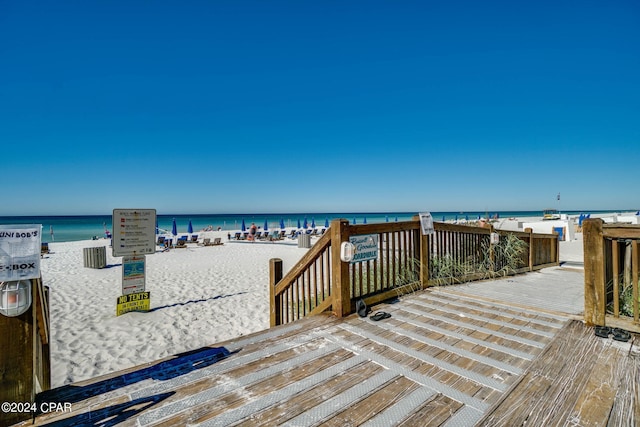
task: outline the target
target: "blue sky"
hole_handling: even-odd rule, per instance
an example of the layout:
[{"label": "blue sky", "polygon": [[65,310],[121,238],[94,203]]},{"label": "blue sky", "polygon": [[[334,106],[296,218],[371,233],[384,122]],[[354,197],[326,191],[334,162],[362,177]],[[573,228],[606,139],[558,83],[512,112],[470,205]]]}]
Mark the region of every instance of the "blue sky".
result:
[{"label": "blue sky", "polygon": [[640,3],[633,1],[312,1],[120,1],[60,1],[0,1],[0,137],[3,192],[0,215],[107,214],[114,208],[155,208],[160,213],[216,213],[537,210],[558,205],[565,210],[640,209]]}]

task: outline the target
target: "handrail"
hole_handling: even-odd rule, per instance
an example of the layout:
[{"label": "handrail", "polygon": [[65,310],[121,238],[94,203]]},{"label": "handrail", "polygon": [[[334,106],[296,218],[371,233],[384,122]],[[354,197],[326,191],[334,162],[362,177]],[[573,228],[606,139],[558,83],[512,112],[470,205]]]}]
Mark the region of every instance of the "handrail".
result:
[{"label": "handrail", "polygon": [[585,283],[585,309],[584,316],[586,324],[604,326],[609,325],[633,331],[640,332],[640,300],[639,296],[640,242],[640,226],[624,224],[604,224],[601,218],[588,219],[583,222]]},{"label": "handrail", "polygon": [[[282,276],[282,261],[272,259],[270,279],[271,310],[270,323],[273,326],[330,309],[338,316],[348,315],[354,311],[356,299],[363,298],[369,305],[411,291],[433,285],[440,285],[451,281],[429,277],[433,273],[434,263],[438,258],[450,257],[456,263],[482,263],[486,255],[483,251],[494,228],[434,222],[435,235],[422,236],[420,222],[417,218],[411,221],[350,225],[347,220],[334,220],[329,229],[286,275]],[[510,234],[526,242],[527,250],[514,268],[509,267],[509,274],[516,274],[558,264],[558,235],[534,233],[529,229],[523,231],[496,231],[505,237]],[[341,242],[349,241],[350,236],[364,234],[378,235],[379,255],[377,259],[353,264],[342,262],[339,254]],[[488,278],[498,267],[502,273],[505,260],[498,255],[498,259],[492,259],[488,270],[471,271],[461,276],[451,277],[453,281],[468,281]]]}]

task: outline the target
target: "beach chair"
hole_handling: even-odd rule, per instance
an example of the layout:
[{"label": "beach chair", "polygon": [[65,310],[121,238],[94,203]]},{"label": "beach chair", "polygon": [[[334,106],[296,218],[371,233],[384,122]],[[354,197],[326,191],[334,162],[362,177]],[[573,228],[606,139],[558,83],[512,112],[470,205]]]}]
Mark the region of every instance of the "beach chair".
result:
[{"label": "beach chair", "polygon": [[236,232],[235,235],[235,240],[240,240],[241,238],[241,234],[240,232]]},{"label": "beach chair", "polygon": [[184,236],[179,236],[181,237],[177,240],[184,240],[185,242],[188,241],[188,236],[186,235],[182,235]]},{"label": "beach chair", "polygon": [[162,236],[159,236],[156,244],[159,246],[164,246],[166,237]]},{"label": "beach chair", "polygon": [[285,238],[286,236],[286,232],[285,230],[281,230],[279,234],[279,240],[281,240]]},{"label": "beach chair", "polygon": [[214,240],[212,244],[211,245],[215,246],[219,245],[223,245],[222,240],[221,242],[221,238],[214,238]]},{"label": "beach chair", "polygon": [[314,228],[311,233],[311,236],[317,236],[318,234],[318,229],[316,229]]},{"label": "beach chair", "polygon": [[198,243],[198,235],[192,235],[191,238],[191,243]]},{"label": "beach chair", "polygon": [[49,254],[50,253],[48,243],[41,243],[41,256],[42,258],[45,254]]},{"label": "beach chair", "polygon": [[179,238],[175,246],[175,248],[186,248],[187,246],[186,244],[187,240],[185,239]]},{"label": "beach chair", "polygon": [[202,242],[203,243],[196,243],[200,246],[210,246],[211,244],[211,239],[209,238],[204,238]]}]

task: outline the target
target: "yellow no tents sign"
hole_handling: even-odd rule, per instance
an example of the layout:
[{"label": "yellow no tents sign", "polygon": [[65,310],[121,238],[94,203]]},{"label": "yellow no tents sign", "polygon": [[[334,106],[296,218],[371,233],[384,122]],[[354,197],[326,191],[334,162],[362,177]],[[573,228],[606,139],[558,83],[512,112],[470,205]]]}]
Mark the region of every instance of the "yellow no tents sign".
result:
[{"label": "yellow no tents sign", "polygon": [[140,292],[121,296],[117,300],[117,306],[116,315],[119,316],[126,313],[134,311],[141,311],[145,312],[150,310],[150,292]]}]

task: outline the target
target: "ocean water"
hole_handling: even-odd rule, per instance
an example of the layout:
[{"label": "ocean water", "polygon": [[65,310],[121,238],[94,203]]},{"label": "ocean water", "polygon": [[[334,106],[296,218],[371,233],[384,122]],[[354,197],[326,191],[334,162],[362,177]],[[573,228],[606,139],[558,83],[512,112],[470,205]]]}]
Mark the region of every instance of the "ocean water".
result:
[{"label": "ocean water", "polygon": [[[269,229],[279,228],[281,219],[286,227],[296,227],[299,221],[302,226],[306,218],[309,227],[314,221],[316,227],[323,227],[325,223],[337,218],[345,218],[352,224],[389,222],[410,220],[418,212],[390,212],[388,213],[311,213],[307,214],[293,213],[267,214],[206,214],[184,215],[158,215],[158,227],[161,233],[170,233],[175,218],[178,234],[187,234],[189,221],[191,221],[194,234],[208,227],[226,230],[240,230],[243,220],[247,228],[253,223],[260,227],[264,227],[265,221]],[[105,230],[112,231],[112,215],[90,215],[87,216],[0,216],[0,225],[38,224],[42,225],[42,242],[60,242],[84,240],[105,237]],[[462,219],[472,220],[485,216],[502,218],[517,217],[542,217],[542,211],[502,211],[469,212],[431,212],[435,221]],[[577,215],[583,212],[575,211],[562,211],[566,214]],[[582,211],[593,213],[609,213],[617,211]]]}]

